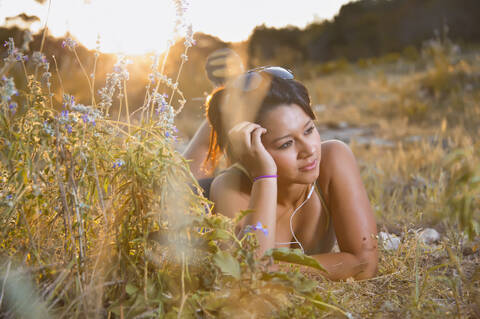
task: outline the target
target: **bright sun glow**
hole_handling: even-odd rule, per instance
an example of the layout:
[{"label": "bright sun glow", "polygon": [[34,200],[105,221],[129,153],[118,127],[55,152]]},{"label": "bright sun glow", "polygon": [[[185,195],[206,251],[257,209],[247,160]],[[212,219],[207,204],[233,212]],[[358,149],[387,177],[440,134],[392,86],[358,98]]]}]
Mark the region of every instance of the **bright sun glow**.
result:
[{"label": "bright sun glow", "polygon": [[77,15],[73,14],[69,23],[73,34],[77,35],[89,47],[95,46],[96,34],[101,36],[101,50],[105,52],[119,52],[131,54],[139,54],[154,51],[162,51],[166,48],[168,40],[173,38],[174,21],[175,13],[172,1],[168,0],[153,1],[145,0],[106,0],[102,1],[91,1],[90,4],[79,6],[83,13]]},{"label": "bright sun glow", "polygon": [[[90,49],[96,48],[97,34],[101,37],[101,52],[132,54],[141,54],[153,51],[160,52],[166,48],[168,40],[173,38],[174,23],[175,17],[174,0],[51,0],[52,4],[48,22],[50,33],[57,37],[62,37],[68,32]],[[186,21],[193,24],[194,30],[220,37],[223,41],[246,41],[255,26],[263,24],[275,27],[294,25],[301,27],[314,20],[332,18],[343,4],[351,0],[303,0],[297,3],[287,0],[189,0]],[[47,16],[48,0],[42,5],[34,0],[0,0],[0,24],[5,23],[5,17],[13,17],[23,12],[40,18],[42,22],[37,22],[28,27],[34,32],[41,30]]]},{"label": "bright sun glow", "polygon": [[[83,0],[57,1],[53,0],[48,22],[50,33],[58,37],[64,36],[68,32],[90,49],[96,48],[97,36],[100,36],[100,48],[101,52],[132,54],[141,54],[154,51],[160,52],[166,49],[169,40],[173,39],[173,34],[175,22],[175,9],[172,0],[159,0],[155,1],[149,0],[93,0],[87,1]],[[31,0],[16,0],[15,8],[19,6],[19,2],[23,2],[26,14],[38,16],[42,21],[31,26],[32,31],[37,31],[41,29],[47,15],[48,4],[42,6]],[[7,4],[1,0],[2,11],[9,9]]]}]

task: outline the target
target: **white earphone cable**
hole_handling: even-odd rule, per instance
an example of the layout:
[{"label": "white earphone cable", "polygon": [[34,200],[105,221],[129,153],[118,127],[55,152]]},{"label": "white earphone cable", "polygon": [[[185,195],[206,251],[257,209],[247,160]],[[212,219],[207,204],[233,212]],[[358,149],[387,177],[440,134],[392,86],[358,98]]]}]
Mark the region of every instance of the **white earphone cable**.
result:
[{"label": "white earphone cable", "polygon": [[313,192],[315,184],[314,182],[311,187],[306,199],[295,209],[290,217],[290,230],[292,235],[295,240],[296,241],[288,242],[277,242],[276,244],[282,245],[286,244],[290,244],[295,243],[299,245],[303,253],[305,253],[304,249],[302,245],[297,238],[293,230],[293,225],[292,223],[294,215],[298,212],[298,211],[308,200],[311,196]]}]

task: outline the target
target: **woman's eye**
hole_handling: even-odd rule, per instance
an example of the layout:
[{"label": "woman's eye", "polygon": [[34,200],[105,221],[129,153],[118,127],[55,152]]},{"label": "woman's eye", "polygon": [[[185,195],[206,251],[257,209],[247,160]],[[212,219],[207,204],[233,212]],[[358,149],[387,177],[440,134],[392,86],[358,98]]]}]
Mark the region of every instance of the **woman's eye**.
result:
[{"label": "woman's eye", "polygon": [[314,128],[314,126],[313,126],[309,128],[305,131],[305,133],[306,135],[311,134],[313,132]]},{"label": "woman's eye", "polygon": [[285,143],[280,146],[279,149],[285,149],[289,147],[292,143],[292,141],[289,141]]}]

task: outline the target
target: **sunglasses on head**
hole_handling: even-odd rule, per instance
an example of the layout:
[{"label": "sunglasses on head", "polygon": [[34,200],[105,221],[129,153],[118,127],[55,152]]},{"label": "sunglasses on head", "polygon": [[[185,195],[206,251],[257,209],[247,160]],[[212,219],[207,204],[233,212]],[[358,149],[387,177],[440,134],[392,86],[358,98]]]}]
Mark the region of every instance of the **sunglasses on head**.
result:
[{"label": "sunglasses on head", "polygon": [[294,79],[293,73],[289,70],[281,67],[275,66],[266,66],[252,69],[239,76],[234,79],[231,85],[233,88],[240,89],[246,92],[253,90],[259,87],[262,82],[263,82],[264,78],[262,74],[266,73],[268,75],[286,80],[290,80]]}]

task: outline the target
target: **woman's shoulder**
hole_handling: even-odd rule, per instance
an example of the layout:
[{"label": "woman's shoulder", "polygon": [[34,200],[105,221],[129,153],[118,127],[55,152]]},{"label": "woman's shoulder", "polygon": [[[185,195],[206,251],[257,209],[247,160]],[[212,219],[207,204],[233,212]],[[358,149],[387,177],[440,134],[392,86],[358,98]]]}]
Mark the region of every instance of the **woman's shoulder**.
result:
[{"label": "woman's shoulder", "polygon": [[244,173],[237,169],[230,167],[214,178],[210,191],[210,199],[215,203],[214,210],[216,212],[227,216],[233,218],[238,211],[241,210],[247,209],[250,197],[251,183],[248,177]]},{"label": "woman's shoulder", "polygon": [[233,165],[223,171],[214,178],[212,185],[211,192],[217,192],[222,190],[227,191],[232,191],[245,194],[250,194],[251,187],[251,183],[250,179],[245,172],[238,168],[237,166]]},{"label": "woman's shoulder", "polygon": [[321,151],[320,174],[319,178],[322,184],[329,184],[330,181],[336,173],[343,169],[346,169],[353,165],[356,165],[355,159],[353,153],[350,148],[347,144],[339,140],[330,140],[322,142],[321,147]]},{"label": "woman's shoulder", "polygon": [[350,148],[347,144],[342,141],[338,140],[329,140],[321,142],[322,158],[326,155],[326,159],[331,159],[331,157],[340,156],[347,156],[351,153],[351,149]]}]

